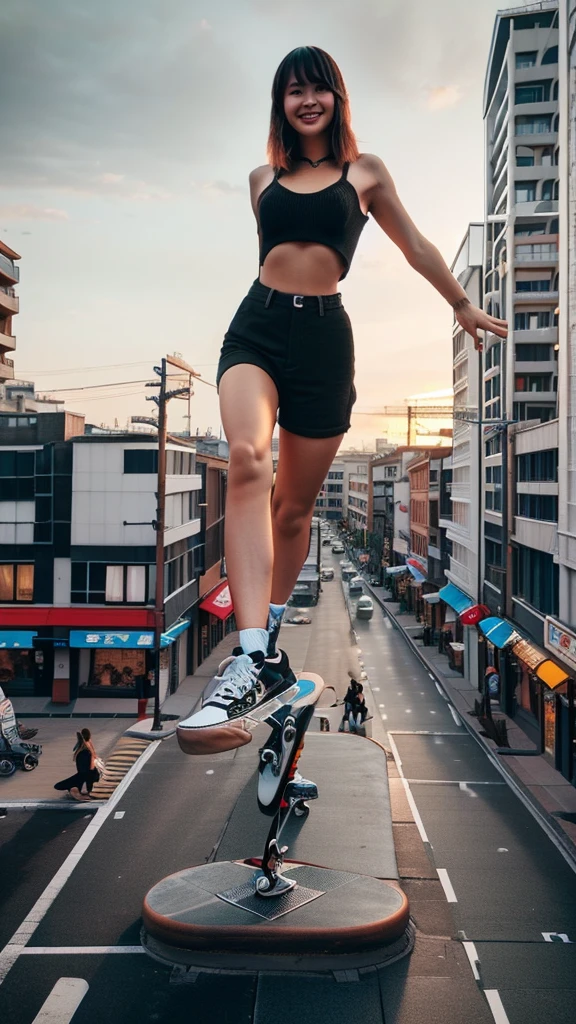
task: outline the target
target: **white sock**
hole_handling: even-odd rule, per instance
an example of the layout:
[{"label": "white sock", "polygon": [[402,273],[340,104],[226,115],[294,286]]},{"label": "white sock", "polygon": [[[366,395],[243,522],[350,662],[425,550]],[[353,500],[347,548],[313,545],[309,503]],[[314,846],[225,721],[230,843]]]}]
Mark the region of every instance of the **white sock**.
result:
[{"label": "white sock", "polygon": [[267,629],[261,628],[248,628],[239,631],[239,641],[243,651],[246,654],[251,654],[260,651],[264,657],[266,652],[268,643],[268,633]]}]

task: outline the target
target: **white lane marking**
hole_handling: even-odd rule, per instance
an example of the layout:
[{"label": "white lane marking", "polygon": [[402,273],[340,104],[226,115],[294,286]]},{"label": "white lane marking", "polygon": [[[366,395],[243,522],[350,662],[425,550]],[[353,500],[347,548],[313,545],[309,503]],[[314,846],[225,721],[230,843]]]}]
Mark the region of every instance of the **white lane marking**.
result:
[{"label": "white lane marking", "polygon": [[391,629],[392,627],[391,622],[387,619],[385,619],[384,622],[386,628]]},{"label": "white lane marking", "polygon": [[469,788],[468,783],[464,782],[460,782],[459,785],[460,790],[466,793],[472,798],[477,798],[478,794]]},{"label": "white lane marking", "polygon": [[422,841],[426,843],[429,842],[425,828],[407,779],[403,778],[402,779],[407,799]]},{"label": "white lane marking", "polygon": [[453,903],[458,902],[457,898],[451,883],[446,869],[437,868],[437,872],[448,902]]},{"label": "white lane marking", "polygon": [[448,704],[449,710],[454,721],[457,726],[462,726],[462,722],[459,715],[451,704]]},{"label": "white lane marking", "polygon": [[0,953],[0,986],[10,970],[77,865],[83,855],[134,779],[162,741],[156,739],[140,756],[126,775],[106,805],[100,808],[58,870],[17,930]]},{"label": "white lane marking", "polygon": [[89,988],[88,984],[84,979],[76,978],[62,977],[57,982],[37,1015],[34,1019],[33,1024],[69,1024]]},{"label": "white lane marking", "polygon": [[214,774],[214,770],[207,770],[206,773],[208,775],[212,775]]},{"label": "white lane marking", "polygon": [[547,933],[542,932],[545,941],[548,942],[560,941],[569,944],[573,944],[566,933],[557,933],[553,932]]},{"label": "white lane marking", "polygon": [[390,745],[400,776],[403,777],[402,761],[396,744],[392,733],[388,733],[388,737]]},{"label": "white lane marking", "polygon": [[[83,812],[86,816],[86,802],[78,803],[69,802],[66,800],[52,800],[48,799],[35,801],[25,800],[6,800],[2,801],[2,808],[6,810],[40,810],[44,809]],[[106,806],[106,801],[97,801],[95,800],[90,803],[91,811]]]},{"label": "white lane marking", "polygon": [[382,720],[387,720],[388,716],[386,713],[382,713],[381,716]]},{"label": "white lane marking", "polygon": [[435,681],[435,685],[438,692],[443,699],[447,701],[449,699],[448,698],[445,694],[437,681]]},{"label": "white lane marking", "polygon": [[497,851],[499,853],[505,853],[509,852],[508,848],[498,848]]},{"label": "white lane marking", "polygon": [[97,946],[75,947],[34,947],[28,946],[23,949],[21,955],[73,955],[96,954],[100,955],[117,954],[138,954],[146,952],[142,946],[127,946]]},{"label": "white lane marking", "polygon": [[114,813],[114,819],[121,819],[124,817],[125,813],[124,811],[119,811]]},{"label": "white lane marking", "polygon": [[436,711],[432,710],[431,709],[430,714],[435,715],[436,713]]},{"label": "white lane marking", "polygon": [[[411,784],[426,785],[440,785],[465,787],[469,785],[478,786],[501,786],[506,784],[504,782],[496,781],[480,781],[472,780],[466,781],[439,779],[415,779],[411,778],[408,780]],[[477,794],[469,794],[474,796]]]},{"label": "white lane marking", "polygon": [[410,714],[412,713],[412,709],[405,709],[405,713]]},{"label": "white lane marking", "polygon": [[430,673],[428,673],[429,677],[434,681],[435,681],[435,677]]},{"label": "white lane marking", "polygon": [[480,982],[479,963],[480,963],[474,943],[469,941],[463,941],[462,944],[469,960],[475,980]]},{"label": "white lane marking", "polygon": [[495,1022],[495,1024],[510,1024],[509,1019],[506,1013],[500,996],[498,990],[485,990],[485,994]]}]

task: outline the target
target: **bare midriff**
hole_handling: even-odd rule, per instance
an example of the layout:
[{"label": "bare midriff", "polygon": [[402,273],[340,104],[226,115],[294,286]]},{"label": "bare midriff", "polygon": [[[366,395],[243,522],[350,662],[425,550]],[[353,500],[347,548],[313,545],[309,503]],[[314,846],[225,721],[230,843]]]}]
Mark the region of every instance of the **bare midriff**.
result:
[{"label": "bare midriff", "polygon": [[314,243],[302,242],[286,242],[276,246],[269,252],[260,270],[259,281],[267,287],[291,294],[308,295],[328,295],[337,293],[339,289],[339,280],[344,268],[342,259],[335,251],[326,246]]}]

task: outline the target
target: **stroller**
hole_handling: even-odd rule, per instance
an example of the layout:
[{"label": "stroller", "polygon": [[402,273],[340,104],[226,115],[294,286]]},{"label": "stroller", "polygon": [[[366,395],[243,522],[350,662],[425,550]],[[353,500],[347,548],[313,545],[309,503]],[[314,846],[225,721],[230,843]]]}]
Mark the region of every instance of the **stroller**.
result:
[{"label": "stroller", "polygon": [[43,748],[37,744],[23,742],[18,729],[12,704],[0,687],[0,777],[9,777],[19,768],[25,771],[32,771],[37,767]]}]

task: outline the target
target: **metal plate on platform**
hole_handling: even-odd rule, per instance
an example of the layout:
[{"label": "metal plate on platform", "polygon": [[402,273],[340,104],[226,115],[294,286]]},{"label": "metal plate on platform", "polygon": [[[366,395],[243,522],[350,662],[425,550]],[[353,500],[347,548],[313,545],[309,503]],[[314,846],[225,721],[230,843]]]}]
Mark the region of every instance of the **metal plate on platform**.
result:
[{"label": "metal plate on platform", "polygon": [[282,895],[264,897],[255,893],[253,880],[243,885],[216,894],[220,899],[266,920],[275,920],[322,896],[324,892],[299,886]]},{"label": "metal plate on platform", "polygon": [[320,889],[323,893],[349,883],[359,877],[356,873],[331,870],[310,865],[304,865],[287,868],[285,863],[284,876],[291,878],[296,878],[299,886],[303,885],[313,889]]}]

